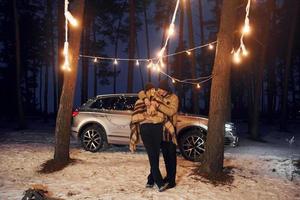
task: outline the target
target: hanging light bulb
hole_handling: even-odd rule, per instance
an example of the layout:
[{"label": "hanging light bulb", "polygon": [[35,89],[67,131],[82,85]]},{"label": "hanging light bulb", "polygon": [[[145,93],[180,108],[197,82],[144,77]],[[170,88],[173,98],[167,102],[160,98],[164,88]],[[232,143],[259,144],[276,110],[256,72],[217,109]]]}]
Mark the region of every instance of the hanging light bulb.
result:
[{"label": "hanging light bulb", "polygon": [[114,60],[113,64],[116,65],[118,65],[118,63],[117,59],[114,59]]},{"label": "hanging light bulb", "polygon": [[175,27],[174,23],[171,23],[169,28],[168,31],[168,35],[171,36],[173,35],[175,31]]},{"label": "hanging light bulb", "polygon": [[246,35],[248,35],[251,31],[250,25],[249,24],[245,24],[242,29],[242,33]]},{"label": "hanging light bulb", "polygon": [[94,59],[94,63],[96,63],[98,61],[96,56]]},{"label": "hanging light bulb", "polygon": [[66,13],[65,11],[65,16],[72,26],[73,25],[75,27],[76,27],[78,26],[78,22],[68,10]]},{"label": "hanging light bulb", "polygon": [[151,61],[147,61],[149,62],[147,66],[147,68],[152,68],[153,66],[153,64],[152,59]]},{"label": "hanging light bulb", "polygon": [[159,62],[162,69],[163,67],[164,69],[165,65],[162,59],[161,58]]},{"label": "hanging light bulb", "polygon": [[71,71],[70,64],[68,58],[69,57],[66,57],[64,63],[62,67],[63,70]]},{"label": "hanging light bulb", "polygon": [[190,51],[186,51],[186,53],[188,56],[192,54],[191,53]]},{"label": "hanging light bulb", "polygon": [[210,49],[208,50],[213,50],[214,48],[215,47],[211,44],[209,44],[208,48]]},{"label": "hanging light bulb", "polygon": [[136,66],[139,66],[139,60],[136,60]]},{"label": "hanging light bulb", "polygon": [[173,77],[172,79],[172,83],[176,83],[175,79]]},{"label": "hanging light bulb", "polygon": [[233,59],[234,63],[239,64],[241,62],[241,58],[239,52],[238,50],[238,52],[234,52],[233,57]]},{"label": "hanging light bulb", "polygon": [[198,83],[196,87],[198,88],[196,89],[200,89],[201,87],[199,83]]},{"label": "hanging light bulb", "polygon": [[249,50],[243,49],[242,54],[244,56],[248,56],[249,52],[247,51]]}]

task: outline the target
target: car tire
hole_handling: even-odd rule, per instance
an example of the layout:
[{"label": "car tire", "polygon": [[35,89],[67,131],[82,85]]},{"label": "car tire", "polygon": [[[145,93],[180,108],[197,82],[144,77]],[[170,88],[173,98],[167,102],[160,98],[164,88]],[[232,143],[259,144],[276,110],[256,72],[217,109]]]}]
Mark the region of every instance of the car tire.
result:
[{"label": "car tire", "polygon": [[90,125],[83,130],[81,136],[81,144],[83,148],[87,151],[94,152],[98,152],[96,151],[103,150],[107,145],[106,138],[106,134],[104,130],[98,125]]},{"label": "car tire", "polygon": [[184,158],[191,161],[198,162],[202,160],[205,149],[204,145],[206,141],[206,131],[203,129],[195,129],[188,131],[182,135],[183,136],[179,138],[179,148],[181,153]]}]

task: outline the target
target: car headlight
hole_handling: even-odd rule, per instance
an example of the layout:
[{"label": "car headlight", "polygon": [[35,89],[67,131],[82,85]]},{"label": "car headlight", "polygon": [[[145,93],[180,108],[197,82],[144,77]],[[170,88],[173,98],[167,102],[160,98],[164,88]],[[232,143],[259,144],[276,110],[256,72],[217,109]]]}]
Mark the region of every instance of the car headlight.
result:
[{"label": "car headlight", "polygon": [[234,123],[226,123],[225,126],[225,131],[227,132],[228,131],[232,131],[234,127],[233,124]]}]

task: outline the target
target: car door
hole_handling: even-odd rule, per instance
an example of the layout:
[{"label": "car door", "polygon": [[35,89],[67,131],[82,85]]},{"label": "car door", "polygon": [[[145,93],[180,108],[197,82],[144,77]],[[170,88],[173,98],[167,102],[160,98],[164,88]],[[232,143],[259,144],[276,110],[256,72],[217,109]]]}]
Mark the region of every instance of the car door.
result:
[{"label": "car door", "polygon": [[132,108],[130,104],[129,106],[126,97],[122,95],[119,95],[121,96],[110,97],[111,108],[107,114],[106,115],[106,119],[110,130],[109,141],[110,143],[117,144],[127,144],[129,143],[130,131],[130,127],[129,127],[131,120]]}]

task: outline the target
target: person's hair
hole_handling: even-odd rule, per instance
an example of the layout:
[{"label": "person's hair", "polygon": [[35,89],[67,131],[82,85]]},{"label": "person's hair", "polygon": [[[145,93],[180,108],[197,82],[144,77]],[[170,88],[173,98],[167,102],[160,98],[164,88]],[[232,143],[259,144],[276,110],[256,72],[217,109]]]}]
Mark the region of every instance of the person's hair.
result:
[{"label": "person's hair", "polygon": [[147,82],[149,83],[146,83],[145,88],[144,87],[145,92],[154,88],[155,88],[153,84],[151,82]]},{"label": "person's hair", "polygon": [[172,91],[170,87],[167,79],[163,79],[165,80],[161,80],[159,83],[158,89],[159,88],[163,90],[168,92],[169,93],[173,92]]}]

